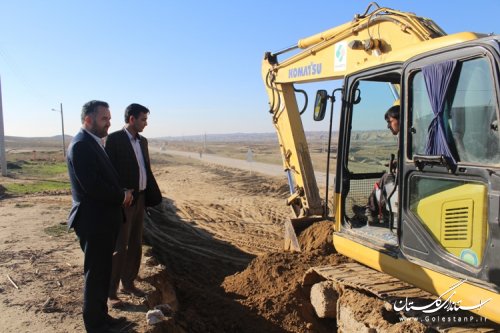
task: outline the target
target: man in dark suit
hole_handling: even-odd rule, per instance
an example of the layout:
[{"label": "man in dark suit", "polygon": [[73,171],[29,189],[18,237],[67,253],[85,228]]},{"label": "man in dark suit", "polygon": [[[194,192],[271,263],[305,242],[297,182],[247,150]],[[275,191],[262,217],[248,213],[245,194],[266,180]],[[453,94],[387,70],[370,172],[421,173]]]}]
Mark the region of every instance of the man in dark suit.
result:
[{"label": "man in dark suit", "polygon": [[111,332],[126,318],[113,318],[108,315],[107,298],[111,273],[112,257],[118,231],[124,220],[122,206],[129,206],[132,201],[132,190],[125,190],[120,185],[117,174],[104,150],[101,139],[107,135],[111,117],[107,102],[93,100],[83,106],[81,116],[82,128],[72,141],[68,149],[67,160],[69,175],[71,183],[73,204],[68,219],[68,227],[74,229],[84,253],[84,279],[85,277],[83,308],[83,318],[86,329],[89,333]]},{"label": "man in dark suit", "polygon": [[122,287],[121,292],[128,294],[132,294],[139,297],[145,296],[143,291],[136,287],[134,282],[138,275],[142,254],[142,239],[145,208],[148,204],[146,197],[146,190],[150,190],[153,185],[158,189],[150,165],[147,139],[139,134],[147,125],[149,109],[139,104],[134,103],[128,106],[125,111],[125,125],[123,129],[110,134],[106,141],[106,151],[119,176],[120,186],[134,190],[134,200],[130,207],[125,208],[125,222],[120,229],[113,258],[113,264],[108,305],[118,308],[123,304],[116,294],[121,280]]}]

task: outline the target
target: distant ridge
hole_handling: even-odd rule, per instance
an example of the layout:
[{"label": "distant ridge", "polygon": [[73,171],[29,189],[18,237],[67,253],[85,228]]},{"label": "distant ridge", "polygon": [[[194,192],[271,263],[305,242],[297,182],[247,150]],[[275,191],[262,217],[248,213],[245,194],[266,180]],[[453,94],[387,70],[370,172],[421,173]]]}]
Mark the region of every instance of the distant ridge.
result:
[{"label": "distant ridge", "polygon": [[[184,141],[201,142],[205,140],[208,142],[252,142],[277,141],[278,139],[276,133],[267,132],[269,133],[239,133],[217,134],[207,134],[179,136],[170,136],[158,137],[150,138],[155,140],[170,141]],[[306,137],[308,140],[313,139],[326,138],[329,132],[323,131],[311,131],[306,133]],[[337,135],[337,131],[331,136],[334,137]]]},{"label": "distant ridge", "polygon": [[[54,135],[56,136],[44,137],[32,137],[12,136],[5,136],[5,140],[6,142],[11,141],[30,141],[47,142],[51,142],[55,140],[59,140],[60,141],[62,137],[62,135]],[[69,135],[65,135],[65,141],[70,142],[73,137]]]},{"label": "distant ridge", "polygon": [[275,133],[229,133],[227,134],[209,134],[178,136],[169,136],[150,138],[155,140],[176,141],[187,141],[200,142],[205,140],[212,142],[231,142],[248,141],[255,142],[262,141],[277,140]]}]

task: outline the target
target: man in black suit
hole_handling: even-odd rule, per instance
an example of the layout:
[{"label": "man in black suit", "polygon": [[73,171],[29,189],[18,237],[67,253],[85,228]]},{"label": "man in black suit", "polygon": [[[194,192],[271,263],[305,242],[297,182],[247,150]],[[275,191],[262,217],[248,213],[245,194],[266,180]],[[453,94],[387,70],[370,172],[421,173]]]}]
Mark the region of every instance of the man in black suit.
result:
[{"label": "man in black suit", "polygon": [[124,303],[116,296],[121,279],[122,292],[140,297],[144,296],[144,292],[136,287],[134,282],[138,275],[142,254],[142,240],[145,209],[149,204],[146,199],[146,190],[150,191],[152,186],[159,192],[155,179],[151,170],[147,139],[139,134],[147,125],[149,109],[139,104],[134,103],[128,106],[125,111],[125,125],[123,129],[110,134],[106,141],[106,151],[119,176],[120,186],[134,190],[134,200],[130,207],[125,208],[125,222],[120,229],[113,258],[113,264],[108,305],[118,308]]},{"label": "man in black suit", "polygon": [[74,229],[84,253],[84,279],[85,277],[83,308],[83,318],[86,330],[90,333],[111,332],[118,324],[123,322],[125,318],[113,318],[108,315],[107,298],[111,273],[112,257],[118,231],[124,220],[122,206],[129,206],[132,201],[132,190],[124,190],[120,185],[117,174],[104,150],[101,139],[107,135],[111,117],[107,102],[93,100],[83,106],[81,116],[82,128],[72,141],[68,149],[67,160],[69,175],[71,183],[73,204],[68,219],[68,227]]}]

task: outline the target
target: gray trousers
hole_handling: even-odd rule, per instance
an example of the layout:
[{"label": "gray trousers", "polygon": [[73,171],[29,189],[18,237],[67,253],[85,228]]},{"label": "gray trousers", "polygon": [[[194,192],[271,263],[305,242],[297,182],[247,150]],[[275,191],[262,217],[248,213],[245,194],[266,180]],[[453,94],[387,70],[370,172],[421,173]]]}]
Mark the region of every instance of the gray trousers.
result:
[{"label": "gray trousers", "polygon": [[129,288],[134,285],[134,281],[137,277],[139,271],[142,255],[142,247],[143,225],[145,210],[145,197],[144,192],[141,192],[133,206],[124,209],[125,215],[125,223],[122,224],[118,234],[112,262],[112,271],[110,285],[109,296],[112,297],[116,296],[120,281],[121,280],[123,288]]}]

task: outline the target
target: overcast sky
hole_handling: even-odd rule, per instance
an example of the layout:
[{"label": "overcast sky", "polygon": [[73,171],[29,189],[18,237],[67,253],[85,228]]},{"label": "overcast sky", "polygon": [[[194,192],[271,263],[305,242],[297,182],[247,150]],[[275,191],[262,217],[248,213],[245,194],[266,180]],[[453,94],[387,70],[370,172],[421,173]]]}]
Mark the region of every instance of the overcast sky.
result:
[{"label": "overcast sky", "polygon": [[[143,133],[148,137],[230,133],[273,132],[267,98],[261,78],[261,61],[265,51],[276,51],[295,44],[301,39],[351,20],[356,13],[363,13],[370,1],[297,1],[293,0],[211,1],[162,1],[96,0],[76,1],[60,0],[34,1],[18,0],[14,1],[0,0],[0,70],[5,135],[14,136],[53,136],[61,133],[60,113],[50,111],[63,105],[66,134],[74,135],[81,125],[79,117],[82,104],[92,99],[100,99],[109,102],[112,114],[112,131],[123,127],[123,111],[128,104],[135,102],[149,107],[151,111],[149,125]],[[500,10],[500,0],[449,1],[423,0],[395,1],[379,1],[379,5],[410,12],[433,19],[448,33],[467,31],[500,33],[497,28]]]}]

